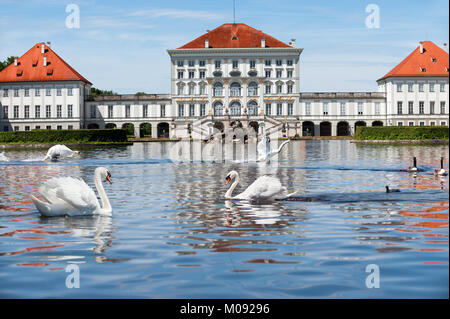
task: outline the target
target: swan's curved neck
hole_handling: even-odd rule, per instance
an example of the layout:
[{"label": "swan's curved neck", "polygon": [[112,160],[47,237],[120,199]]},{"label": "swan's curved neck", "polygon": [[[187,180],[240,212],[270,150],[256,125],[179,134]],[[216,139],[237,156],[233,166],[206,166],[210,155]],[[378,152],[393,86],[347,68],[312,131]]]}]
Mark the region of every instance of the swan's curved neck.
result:
[{"label": "swan's curved neck", "polygon": [[94,177],[94,182],[97,190],[100,196],[102,203],[102,207],[100,208],[101,212],[102,213],[106,215],[111,215],[112,209],[108,198],[105,191],[102,183],[100,174],[99,172],[95,172]]},{"label": "swan's curved neck", "polygon": [[226,193],[225,196],[225,198],[229,199],[232,198],[232,193],[237,186],[240,180],[239,177],[239,175],[236,175],[235,179],[233,183]]}]

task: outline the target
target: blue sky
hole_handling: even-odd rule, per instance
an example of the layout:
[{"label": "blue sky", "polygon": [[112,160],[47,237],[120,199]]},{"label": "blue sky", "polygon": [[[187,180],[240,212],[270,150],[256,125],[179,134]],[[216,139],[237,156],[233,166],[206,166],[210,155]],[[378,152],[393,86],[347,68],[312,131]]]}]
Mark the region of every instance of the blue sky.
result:
[{"label": "blue sky", "polygon": [[[140,91],[151,93],[170,93],[170,61],[166,50],[179,47],[211,29],[233,20],[233,1],[190,0],[117,1],[9,0],[0,0],[0,61],[11,55],[20,56],[37,42],[50,41],[55,51],[98,88],[112,90],[119,93],[134,93]],[[409,54],[421,40],[430,40],[441,46],[449,41],[449,5],[447,0],[415,1],[362,1],[236,0],[236,22],[243,22],[287,43],[295,37],[297,47],[303,48],[300,65],[300,88],[301,92],[324,91],[377,91],[376,81]],[[80,10],[80,29],[70,29],[65,26],[67,4],[76,3]],[[368,4],[377,4],[380,11],[380,27],[370,29],[364,24],[368,14],[365,10]]]}]

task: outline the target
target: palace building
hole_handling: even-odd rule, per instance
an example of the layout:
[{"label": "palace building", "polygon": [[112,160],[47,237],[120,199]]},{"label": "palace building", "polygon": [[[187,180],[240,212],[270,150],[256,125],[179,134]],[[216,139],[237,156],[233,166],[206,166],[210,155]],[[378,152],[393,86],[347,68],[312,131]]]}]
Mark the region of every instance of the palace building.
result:
[{"label": "palace building", "polygon": [[287,44],[243,23],[226,23],[175,49],[167,50],[171,63],[171,94],[138,94],[90,96],[91,83],[77,72],[51,49],[49,43],[38,43],[13,63],[0,72],[0,131],[43,129],[122,128],[133,125],[136,136],[141,136],[143,127],[151,127],[151,137],[181,138],[189,136],[196,125],[222,130],[237,126],[252,128],[258,133],[271,129],[279,131],[281,136],[344,136],[354,134],[356,126],[393,126],[448,125],[449,57],[447,52],[430,41],[424,41],[405,59],[378,80],[378,92],[300,92],[300,58],[303,49],[297,48],[295,38]]}]

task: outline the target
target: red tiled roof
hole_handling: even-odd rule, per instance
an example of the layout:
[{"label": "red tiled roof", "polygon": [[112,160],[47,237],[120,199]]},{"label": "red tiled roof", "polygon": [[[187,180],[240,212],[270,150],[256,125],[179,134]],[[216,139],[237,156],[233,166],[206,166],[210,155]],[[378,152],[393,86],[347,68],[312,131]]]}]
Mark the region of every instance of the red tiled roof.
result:
[{"label": "red tiled roof", "polygon": [[[18,65],[11,64],[0,72],[0,82],[17,82],[40,81],[82,81],[89,84],[93,84],[75,70],[52,50],[46,43],[45,46],[45,51],[43,55],[41,52],[42,43],[38,43],[18,59]],[[47,62],[47,66],[43,66],[44,55],[46,58]]]},{"label": "red tiled roof", "polygon": [[449,54],[444,50],[429,40],[422,43],[423,49],[423,53],[420,53],[420,45],[407,57],[389,72],[377,81],[379,81],[390,77],[413,76],[427,77],[434,76],[439,76],[449,77]]},{"label": "red tiled roof", "polygon": [[233,23],[226,23],[213,30],[178,48],[179,49],[198,49],[205,48],[205,40],[209,40],[209,48],[254,48],[261,47],[261,39],[265,39],[266,47],[289,48],[292,47],[264,33],[245,24],[241,23],[231,24]]}]

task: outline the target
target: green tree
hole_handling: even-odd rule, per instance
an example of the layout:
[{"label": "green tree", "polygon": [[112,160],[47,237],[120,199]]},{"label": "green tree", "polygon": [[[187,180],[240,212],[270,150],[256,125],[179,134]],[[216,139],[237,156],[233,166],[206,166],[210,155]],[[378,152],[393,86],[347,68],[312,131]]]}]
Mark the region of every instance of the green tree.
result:
[{"label": "green tree", "polygon": [[92,87],[91,90],[91,96],[106,95],[116,95],[118,94],[112,91],[102,90]]},{"label": "green tree", "polygon": [[0,71],[1,71],[9,65],[14,62],[15,58],[14,56],[11,56],[6,59],[6,60],[2,62],[0,60]]}]

